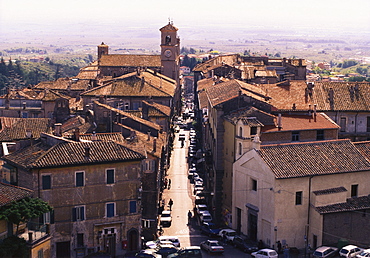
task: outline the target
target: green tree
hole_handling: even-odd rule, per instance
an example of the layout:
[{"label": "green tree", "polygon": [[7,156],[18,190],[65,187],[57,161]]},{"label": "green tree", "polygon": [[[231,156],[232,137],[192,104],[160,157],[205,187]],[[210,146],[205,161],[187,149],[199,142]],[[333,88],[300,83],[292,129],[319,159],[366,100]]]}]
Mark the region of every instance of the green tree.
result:
[{"label": "green tree", "polygon": [[31,198],[27,197],[18,201],[13,202],[0,208],[0,220],[5,220],[16,225],[18,233],[19,224],[28,222],[31,218],[37,218],[43,214],[52,211],[52,207],[47,203],[38,198]]}]

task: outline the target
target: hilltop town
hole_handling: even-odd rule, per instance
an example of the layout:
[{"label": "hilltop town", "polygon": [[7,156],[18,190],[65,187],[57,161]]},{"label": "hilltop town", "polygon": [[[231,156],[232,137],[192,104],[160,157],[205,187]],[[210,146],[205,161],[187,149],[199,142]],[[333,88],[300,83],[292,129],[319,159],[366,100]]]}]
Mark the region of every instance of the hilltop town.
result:
[{"label": "hilltop town", "polygon": [[[0,98],[1,179],[0,208],[0,241],[14,235],[25,240],[30,257],[94,257],[89,255],[103,253],[109,257],[132,257],[143,252],[162,236],[181,240],[181,247],[189,246],[206,249],[209,240],[199,237],[200,233],[238,245],[224,233],[229,230],[242,239],[248,239],[255,248],[268,248],[282,254],[281,243],[294,254],[308,255],[319,246],[336,246],[350,244],[369,248],[370,176],[370,83],[366,73],[315,75],[312,61],[290,56],[236,51],[196,53],[197,63],[192,67],[182,65],[185,55],[181,53],[182,43],[178,29],[171,21],[160,28],[159,51],[130,53],[116,51],[102,39],[97,43],[93,60],[81,68],[75,76],[58,78],[23,87],[9,87]],[[11,223],[4,211],[25,198],[38,198],[50,205],[53,210],[38,217],[30,218],[19,227]],[[228,258],[245,255],[231,246],[222,250]],[[331,63],[322,61],[316,64],[322,70],[331,70]],[[174,243],[173,252],[180,257],[187,249],[179,249]],[[217,234],[210,230],[210,224],[220,229]],[[170,213],[172,220],[164,219]]]}]

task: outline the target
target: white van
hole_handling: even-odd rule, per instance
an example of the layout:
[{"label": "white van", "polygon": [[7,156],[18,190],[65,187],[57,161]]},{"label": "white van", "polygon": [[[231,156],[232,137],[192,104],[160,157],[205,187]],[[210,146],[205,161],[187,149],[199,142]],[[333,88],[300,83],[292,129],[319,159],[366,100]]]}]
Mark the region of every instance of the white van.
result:
[{"label": "white van", "polygon": [[348,246],[345,246],[339,251],[339,255],[342,257],[349,258],[356,257],[356,255],[361,253],[364,250],[354,245],[346,245]]}]

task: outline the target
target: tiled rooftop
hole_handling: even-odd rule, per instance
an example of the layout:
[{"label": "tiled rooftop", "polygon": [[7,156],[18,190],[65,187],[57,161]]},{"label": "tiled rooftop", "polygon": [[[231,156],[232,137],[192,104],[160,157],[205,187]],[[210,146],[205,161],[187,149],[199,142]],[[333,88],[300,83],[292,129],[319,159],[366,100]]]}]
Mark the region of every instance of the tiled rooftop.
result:
[{"label": "tiled rooftop", "polygon": [[33,139],[40,137],[40,133],[45,132],[49,132],[49,127],[50,119],[46,118],[18,118],[4,117],[0,117],[1,126],[0,135],[0,142],[27,139],[29,139],[26,134],[26,130],[31,130]]},{"label": "tiled rooftop", "polygon": [[263,145],[259,151],[258,151],[262,158],[271,169],[277,179],[323,175],[362,171],[370,171],[370,163],[349,140],[330,140],[326,141],[310,142],[292,144]]},{"label": "tiled rooftop", "polygon": [[263,126],[267,126],[270,125],[275,126],[275,116],[273,115],[260,110],[254,107],[245,107],[247,108],[240,109],[225,116],[225,119],[229,121],[234,124],[236,124],[239,119],[249,117],[255,117],[257,118],[259,122],[261,122]]},{"label": "tiled rooftop", "polygon": [[93,103],[99,106],[118,113],[122,115],[130,118],[135,121],[151,127],[156,130],[161,130],[161,126],[159,125],[144,119],[138,117],[130,113],[117,109],[105,104],[100,103],[96,101]]},{"label": "tiled rooftop", "polygon": [[132,67],[161,67],[161,56],[159,55],[143,55],[121,54],[109,54],[107,55],[102,55],[99,61],[99,66],[109,66],[113,67],[118,66],[123,67],[121,66]]},{"label": "tiled rooftop", "polygon": [[325,206],[315,207],[316,210],[321,214],[325,214],[339,212],[344,212],[360,210],[370,209],[370,196],[361,196],[359,197],[349,198],[348,197],[347,202],[334,204]]},{"label": "tiled rooftop", "polygon": [[[54,146],[50,146],[40,143],[19,150],[8,155],[3,158],[5,161],[19,165],[26,168],[41,168],[65,166],[69,166],[109,162],[120,162],[134,160],[139,160],[145,158],[145,156],[126,147],[121,144],[111,141],[94,141],[92,142],[62,142]],[[89,155],[86,157],[86,149],[89,149]]]},{"label": "tiled rooftop", "polygon": [[40,82],[39,84],[35,85],[34,89],[46,89],[59,90],[63,90],[65,91],[69,89],[72,91],[76,90],[81,91],[85,91],[89,86],[89,82],[88,80],[84,80],[65,78],[60,78],[55,81],[50,81]]},{"label": "tiled rooftop", "polygon": [[342,186],[342,187],[333,188],[321,190],[315,191],[312,192],[316,195],[324,195],[329,194],[342,192],[346,192],[347,190],[346,188]]},{"label": "tiled rooftop", "polygon": [[15,186],[3,183],[0,182],[0,207],[1,207],[10,203],[14,201],[17,201],[24,198],[29,197],[32,195],[32,191],[28,189]]},{"label": "tiled rooftop", "polygon": [[91,96],[105,96],[128,97],[134,96],[147,97],[173,97],[176,89],[175,81],[158,73],[151,72],[145,71],[147,72],[141,72],[139,76],[136,72],[124,75],[111,80],[107,83],[102,86],[92,89],[83,93],[82,95]]}]

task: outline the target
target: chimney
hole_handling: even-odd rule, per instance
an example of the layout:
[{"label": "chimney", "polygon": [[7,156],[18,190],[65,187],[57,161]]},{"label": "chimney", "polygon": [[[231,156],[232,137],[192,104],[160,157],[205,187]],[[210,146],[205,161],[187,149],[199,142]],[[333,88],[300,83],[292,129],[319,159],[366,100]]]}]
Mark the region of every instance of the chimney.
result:
[{"label": "chimney", "polygon": [[257,135],[255,135],[253,140],[252,143],[252,148],[256,150],[260,150],[260,146],[261,142],[259,136]]},{"label": "chimney", "polygon": [[280,131],[282,127],[282,120],[281,113],[279,113],[278,116],[278,130]]},{"label": "chimney", "polygon": [[74,140],[76,141],[80,141],[80,135],[79,128],[76,128],[74,132]]},{"label": "chimney", "polygon": [[153,139],[153,152],[156,152],[156,147],[157,139],[155,136]]},{"label": "chimney", "polygon": [[61,128],[62,124],[61,123],[57,123],[53,126],[55,126],[55,131],[54,132],[55,136],[61,137],[62,136],[61,132]]},{"label": "chimney", "polygon": [[97,140],[97,136],[95,131],[93,131],[91,138],[92,141],[96,141]]},{"label": "chimney", "polygon": [[317,112],[317,104],[314,104],[314,122],[316,122]]},{"label": "chimney", "polygon": [[90,147],[87,146],[83,149],[85,149],[85,158],[89,158],[90,156]]}]

